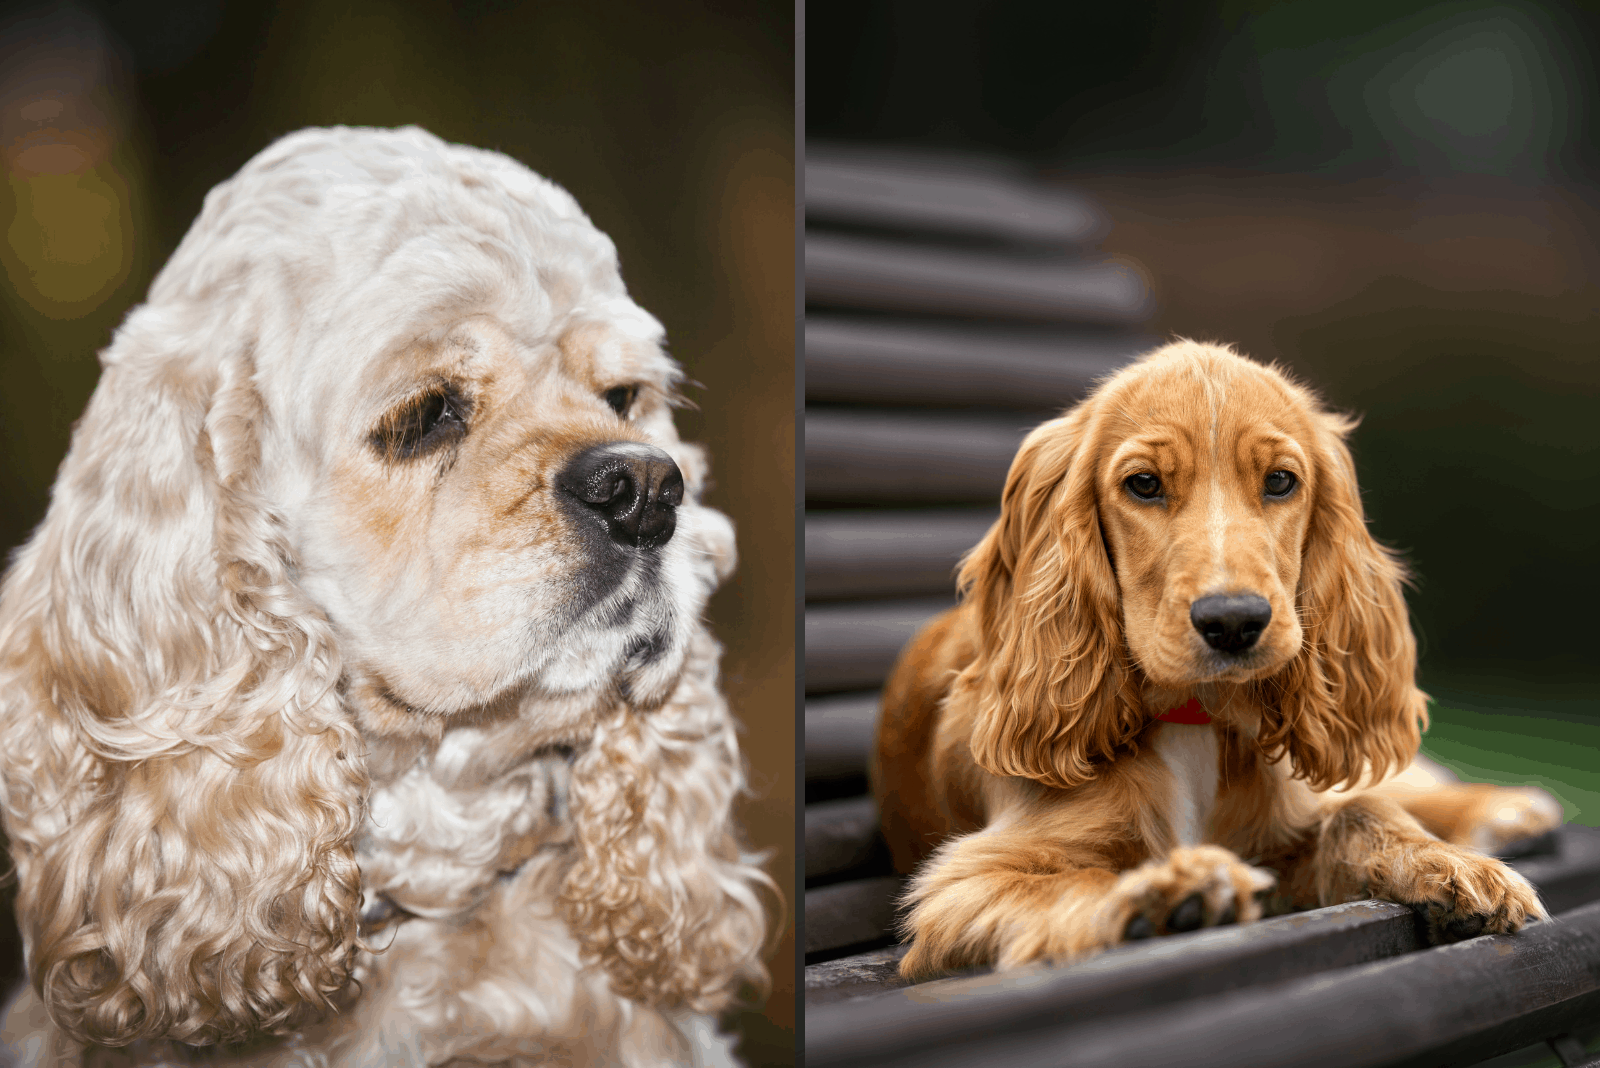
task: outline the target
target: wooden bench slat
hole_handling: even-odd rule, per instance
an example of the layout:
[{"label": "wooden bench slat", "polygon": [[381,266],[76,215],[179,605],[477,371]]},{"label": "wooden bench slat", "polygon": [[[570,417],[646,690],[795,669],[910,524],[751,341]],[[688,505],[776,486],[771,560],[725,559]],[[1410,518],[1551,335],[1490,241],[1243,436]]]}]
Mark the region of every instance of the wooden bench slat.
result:
[{"label": "wooden bench slat", "polygon": [[807,955],[858,945],[882,941],[893,926],[896,902],[903,887],[904,878],[896,876],[886,876],[815,888],[806,892],[804,901],[805,951]]},{"label": "wooden bench slat", "polygon": [[898,973],[898,963],[909,949],[909,944],[902,943],[835,960],[807,966],[804,975],[805,1004],[810,1007],[865,994],[878,994],[907,985]]},{"label": "wooden bench slat", "polygon": [[[1253,925],[1215,928],[1119,947],[1069,968],[1035,967],[997,974],[986,968],[972,974],[925,982],[901,991],[899,999],[877,999],[848,1018],[859,1020],[881,1013],[884,1019],[921,1016],[925,1005],[939,1003],[957,1008],[974,1002],[993,1007],[1000,1018],[1012,1024],[1043,1014],[1066,1014],[1082,1020],[1104,1012],[1124,1012],[1266,982],[1276,982],[1330,968],[1369,961],[1421,948],[1410,910],[1392,903],[1364,901],[1260,921]],[[869,965],[852,982],[853,995],[887,993],[904,985],[897,973],[881,991],[873,988],[875,971]],[[833,973],[845,972],[844,959],[824,965]]]},{"label": "wooden bench slat", "polygon": [[[1554,832],[1554,851],[1515,857],[1508,862],[1534,884],[1549,910],[1556,915],[1600,899],[1600,829],[1570,825]],[[834,801],[837,808],[818,814],[818,828],[826,823],[835,841],[829,841],[829,857],[848,854],[869,856],[877,847],[877,826],[865,817],[870,810],[870,798],[854,798],[854,820],[842,819],[848,803]],[[1177,943],[1167,938],[1139,946],[1124,946],[1103,959],[1120,959],[1115,954],[1137,958],[1140,953],[1188,953],[1180,947],[1191,943],[1193,935],[1179,935]],[[806,844],[810,855],[812,811],[822,806],[806,806]],[[1209,938],[1230,931],[1251,932],[1251,926],[1203,933]],[[840,841],[852,830],[860,836],[854,842]],[[1327,910],[1316,910],[1298,916],[1319,916]],[[1275,918],[1265,923],[1280,924],[1284,918]],[[1235,937],[1248,939],[1248,935],[1229,935]],[[1168,950],[1157,946],[1179,946]]]},{"label": "wooden bench slat", "polygon": [[898,406],[993,407],[1026,410],[1059,410],[1077,401],[1097,378],[1110,372],[1160,343],[1154,336],[1118,331],[1048,328],[999,323],[953,325],[930,321],[843,317],[824,313],[808,316],[804,329],[807,401]]},{"label": "wooden bench slat", "polygon": [[828,502],[875,505],[905,503],[940,504],[998,501],[1015,451],[1029,431],[1046,417],[1041,413],[1009,415],[936,414],[887,410],[808,408],[805,421],[805,493],[808,504]]},{"label": "wooden bench slat", "polygon": [[873,691],[812,698],[805,701],[805,779],[807,783],[865,778],[879,711],[879,692]]},{"label": "wooden bench slat", "polygon": [[877,860],[887,861],[887,852],[879,845],[877,806],[871,796],[860,796],[805,805],[804,866],[805,878],[809,882],[861,869]]},{"label": "wooden bench slat", "polygon": [[808,229],[805,238],[805,280],[807,305],[963,317],[984,317],[1027,321],[1132,326],[1147,320],[1154,301],[1140,270],[1119,261],[1047,254],[1021,255]]},{"label": "wooden bench slat", "polygon": [[962,237],[1028,243],[1079,244],[1097,241],[1109,226],[1105,213],[1094,201],[1063,186],[1041,182],[1020,165],[1000,158],[855,145],[807,143],[805,169],[805,208],[807,223],[821,222],[940,233]]},{"label": "wooden bench slat", "polygon": [[848,598],[953,594],[955,568],[963,554],[981,539],[998,515],[995,510],[985,508],[902,511],[811,512],[805,516],[805,592],[808,601]]},{"label": "wooden bench slat", "polygon": [[807,606],[805,613],[805,655],[806,689],[808,694],[871,689],[880,686],[903,646],[927,620],[954,604],[954,597],[818,604]]},{"label": "wooden bench slat", "polygon": [[[1169,1063],[1205,1068],[1238,1065],[1374,1068],[1415,1058],[1415,1064],[1471,1063],[1593,1020],[1600,995],[1600,901],[1565,913],[1557,923],[1533,925],[1517,936],[1491,936],[1415,952],[1416,933],[1409,909],[1383,902],[1359,902],[1239,928],[1204,931],[1114,951],[1070,968],[969,978],[908,988],[863,1001],[820,1004],[806,1016],[808,1066],[920,1065],[1097,1066]],[[1347,956],[1365,952],[1391,958],[1355,964]],[[1193,993],[1176,1002],[1168,982]],[[1315,949],[1302,942],[1310,931]]]}]

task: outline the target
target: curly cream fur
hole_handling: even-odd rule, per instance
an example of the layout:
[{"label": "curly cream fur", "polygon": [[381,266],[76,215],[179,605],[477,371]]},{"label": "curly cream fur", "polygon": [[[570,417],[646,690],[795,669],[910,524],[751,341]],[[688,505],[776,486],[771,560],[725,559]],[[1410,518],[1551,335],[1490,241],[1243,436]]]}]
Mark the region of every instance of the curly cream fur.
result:
[{"label": "curly cream fur", "polygon": [[572,795],[578,862],[566,876],[561,893],[565,912],[586,947],[604,962],[619,992],[653,1003],[684,1003],[701,1012],[715,1012],[725,1001],[727,976],[750,972],[746,948],[761,941],[763,909],[725,825],[737,780],[738,746],[713,678],[701,678],[657,713],[645,719],[620,710],[598,726],[593,744],[575,763]]},{"label": "curly cream fur", "polygon": [[[626,296],[612,247],[565,192],[500,155],[441,143],[422,131],[307,130],[274,144],[210,195],[197,223],[102,357],[105,370],[58,477],[49,513],[0,588],[0,800],[19,880],[18,910],[32,983],[5,1021],[6,1042],[32,1062],[153,1063],[189,1057],[170,1042],[206,1048],[217,1063],[691,1063],[726,1054],[692,1013],[720,1012],[745,984],[762,985],[766,878],[740,851],[730,808],[744,781],[731,719],[715,684],[719,649],[699,621],[708,595],[734,564],[731,525],[698,502],[705,457],[675,437],[669,407],[680,372],[660,349],[661,327]],[[610,441],[651,443],[672,455],[686,482],[675,535],[651,561],[591,580],[583,535],[557,506],[554,473],[581,448]],[[371,446],[370,434],[409,395],[447,378],[473,395],[470,431],[445,458],[403,464]],[[358,938],[362,905],[386,900],[414,919]],[[638,384],[638,400],[621,420],[603,398],[613,385]]]}]

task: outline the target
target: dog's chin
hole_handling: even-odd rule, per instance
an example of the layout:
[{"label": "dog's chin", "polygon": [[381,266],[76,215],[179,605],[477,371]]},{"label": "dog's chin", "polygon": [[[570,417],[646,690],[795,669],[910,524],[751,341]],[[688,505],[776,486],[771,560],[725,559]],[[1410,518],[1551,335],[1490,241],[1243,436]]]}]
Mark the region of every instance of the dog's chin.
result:
[{"label": "dog's chin", "polygon": [[621,632],[581,634],[520,670],[508,670],[494,689],[474,685],[465,680],[438,680],[372,665],[351,665],[348,693],[365,726],[376,733],[403,735],[438,735],[449,723],[513,713],[530,701],[568,701],[587,697],[620,699],[639,709],[657,708],[671,696],[683,672],[690,635],[667,623],[639,633]]},{"label": "dog's chin", "polygon": [[1259,648],[1236,654],[1229,654],[1203,647],[1199,649],[1185,649],[1179,652],[1138,658],[1140,667],[1147,679],[1156,685],[1167,689],[1183,690],[1193,686],[1219,683],[1242,684],[1269,678],[1282,670],[1293,657],[1273,648]]},{"label": "dog's chin", "polygon": [[479,726],[524,716],[536,709],[539,726],[551,732],[551,740],[571,740],[581,735],[596,713],[621,701],[639,710],[650,711],[665,703],[676,691],[686,659],[682,654],[611,675],[595,674],[559,680],[560,685],[514,684],[487,700],[453,707],[424,704],[400,692],[380,677],[364,673],[348,687],[347,702],[366,736],[439,741],[452,725]]},{"label": "dog's chin", "polygon": [[683,650],[679,649],[672,654],[624,671],[618,679],[622,697],[631,705],[642,710],[651,710],[665,703],[673,694],[682,675],[686,657]]},{"label": "dog's chin", "polygon": [[529,690],[542,696],[565,697],[604,691],[612,693],[632,706],[645,709],[657,707],[669,698],[683,670],[687,642],[684,637],[664,632],[635,637],[619,648],[608,648],[603,655],[592,655],[599,651],[592,649],[589,657],[566,657],[536,674],[527,686]]}]

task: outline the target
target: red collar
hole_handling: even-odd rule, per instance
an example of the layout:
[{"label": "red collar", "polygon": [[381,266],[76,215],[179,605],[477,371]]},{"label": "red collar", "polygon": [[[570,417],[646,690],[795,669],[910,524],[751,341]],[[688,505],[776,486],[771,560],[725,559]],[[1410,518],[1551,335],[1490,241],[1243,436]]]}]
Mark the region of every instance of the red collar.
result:
[{"label": "red collar", "polygon": [[1204,710],[1198,698],[1192,698],[1185,703],[1174,707],[1156,717],[1160,721],[1171,723],[1187,725],[1209,725],[1212,721],[1211,715]]}]

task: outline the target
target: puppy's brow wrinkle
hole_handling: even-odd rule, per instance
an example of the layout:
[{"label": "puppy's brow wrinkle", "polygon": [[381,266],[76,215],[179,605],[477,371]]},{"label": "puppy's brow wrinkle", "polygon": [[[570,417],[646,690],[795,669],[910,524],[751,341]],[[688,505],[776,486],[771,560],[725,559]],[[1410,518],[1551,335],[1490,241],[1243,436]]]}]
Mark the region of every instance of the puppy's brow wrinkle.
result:
[{"label": "puppy's brow wrinkle", "polygon": [[498,509],[500,517],[510,517],[520,514],[529,501],[537,494],[548,491],[547,484],[541,479],[529,479],[523,491],[506,505]]}]

